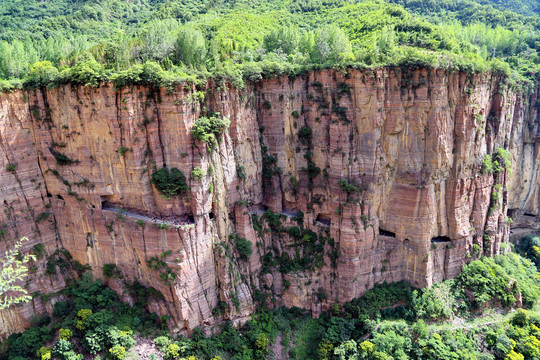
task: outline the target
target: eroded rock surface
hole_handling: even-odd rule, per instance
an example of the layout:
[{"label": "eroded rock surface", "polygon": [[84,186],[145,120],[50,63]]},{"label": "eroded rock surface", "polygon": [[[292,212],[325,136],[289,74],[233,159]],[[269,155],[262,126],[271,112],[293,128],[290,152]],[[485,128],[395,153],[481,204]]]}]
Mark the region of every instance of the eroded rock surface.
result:
[{"label": "eroded rock surface", "polygon": [[[319,313],[335,302],[343,303],[357,297],[378,282],[406,280],[420,287],[457,275],[463,265],[481,253],[493,255],[505,250],[509,232],[507,209],[538,219],[540,198],[539,129],[536,104],[538,91],[526,96],[506,87],[498,77],[429,70],[382,69],[375,71],[321,71],[293,79],[285,77],[264,80],[240,90],[209,82],[203,90],[181,85],[172,90],[130,87],[116,91],[110,83],[96,88],[70,86],[0,95],[0,172],[2,249],[21,236],[30,237],[26,250],[43,243],[48,254],[38,261],[28,282],[29,291],[38,295],[60,290],[71,267],[61,266],[66,249],[73,258],[71,262],[90,265],[94,276],[101,277],[104,264],[117,264],[124,280],[107,280],[128,301],[123,283],[136,280],[161,292],[164,298],[152,300],[149,309],[161,315],[171,314],[170,327],[188,333],[195,327],[214,324],[224,318],[242,322],[253,312],[256,301],[265,301],[271,306],[299,306]],[[192,139],[189,131],[205,107],[232,120],[217,149],[209,153],[205,144]],[[191,189],[187,197],[165,199],[149,181],[153,170],[163,167],[180,169],[187,177]],[[0,313],[0,337],[28,326],[27,319],[35,312],[51,311],[56,296],[47,302],[37,295],[31,303]],[[500,147],[511,150],[513,172],[483,173],[482,159]],[[148,262],[153,257],[163,258],[168,268],[178,276],[170,282],[160,280],[163,269],[152,269]],[[140,218],[184,220],[194,225],[168,228]],[[244,238],[252,244],[252,254],[239,254],[235,245],[238,238]],[[191,179],[191,171],[198,165],[206,174],[202,180]],[[59,165],[58,154],[66,156],[69,164]],[[111,208],[128,209],[125,216]]]}]

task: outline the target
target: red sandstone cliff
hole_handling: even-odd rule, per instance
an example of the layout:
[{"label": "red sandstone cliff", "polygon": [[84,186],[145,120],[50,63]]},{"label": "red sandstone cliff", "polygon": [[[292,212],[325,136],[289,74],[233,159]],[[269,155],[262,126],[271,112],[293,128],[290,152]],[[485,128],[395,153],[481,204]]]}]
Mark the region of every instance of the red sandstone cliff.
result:
[{"label": "red sandstone cliff", "polygon": [[[347,302],[378,282],[406,280],[419,287],[457,275],[463,264],[474,258],[473,243],[486,255],[500,253],[508,239],[509,227],[505,220],[508,207],[534,215],[539,215],[539,126],[536,122],[538,90],[529,99],[502,86],[498,78],[432,70],[402,71],[394,68],[374,71],[321,71],[293,79],[282,77],[261,82],[240,90],[206,84],[204,101],[200,102],[192,86],[179,86],[172,90],[131,87],[116,91],[109,83],[97,88],[65,86],[53,89],[0,95],[0,184],[4,211],[0,213],[0,223],[5,233],[0,249],[21,236],[29,236],[28,250],[38,243],[44,243],[48,256],[38,261],[27,286],[31,293],[47,294],[63,288],[66,269],[49,260],[58,249],[67,249],[75,261],[90,265],[95,276],[101,277],[104,264],[117,264],[126,282],[135,280],[159,290],[165,299],[152,301],[150,311],[171,315],[170,326],[185,331],[226,318],[241,321],[252,313],[255,299],[273,305],[300,306],[317,313],[334,302]],[[190,129],[204,106],[232,120],[217,150],[211,152],[190,137]],[[152,170],[162,166],[179,168],[190,181],[190,196],[166,200],[149,181]],[[33,312],[51,311],[55,296],[47,302],[37,295],[30,304],[0,313],[0,337],[24,327]],[[481,160],[500,146],[512,150],[514,173],[482,174]],[[170,250],[165,263],[178,276],[171,285],[161,281],[159,271],[149,268],[146,260]],[[193,219],[193,227],[162,229],[133,215],[176,219]],[[242,259],[235,249],[234,236],[244,237],[253,244],[251,257]],[[207,175],[200,181],[190,179],[191,170],[198,165]],[[58,165],[54,155],[60,153],[75,161],[68,165]],[[112,287],[123,293],[121,280],[108,280]],[[124,215],[108,209],[115,206],[128,210]],[[6,169],[7,164],[18,164],[14,173]],[[211,311],[226,302],[225,312]],[[267,208],[280,216],[261,215]],[[494,190],[502,193],[497,201],[492,201]],[[348,193],[343,184],[353,185]]]}]

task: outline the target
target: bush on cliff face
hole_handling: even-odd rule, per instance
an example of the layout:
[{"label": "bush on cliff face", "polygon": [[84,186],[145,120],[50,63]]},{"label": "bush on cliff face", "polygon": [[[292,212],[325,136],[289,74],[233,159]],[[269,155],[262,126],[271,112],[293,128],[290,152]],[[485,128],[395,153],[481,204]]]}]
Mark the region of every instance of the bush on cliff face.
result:
[{"label": "bush on cliff face", "polygon": [[251,242],[250,242],[246,239],[236,234],[231,234],[230,237],[231,240],[234,241],[236,248],[242,259],[246,260],[251,256],[253,251]]},{"label": "bush on cliff face", "polygon": [[156,187],[166,198],[170,198],[177,195],[181,196],[187,194],[189,187],[187,186],[186,179],[184,175],[181,171],[176,168],[173,168],[169,170],[164,167],[164,168],[157,170],[152,173],[151,181]]},{"label": "bush on cliff face", "polygon": [[230,124],[230,120],[226,118],[222,118],[219,113],[214,113],[208,117],[202,116],[196,121],[191,130],[193,138],[201,141],[207,144],[210,151],[211,151],[217,147],[218,141]]},{"label": "bush on cliff face", "polygon": [[511,164],[510,157],[511,155],[509,151],[503,148],[498,147],[492,157],[493,161],[493,169],[496,174],[505,170],[505,168],[509,172],[511,172]]}]

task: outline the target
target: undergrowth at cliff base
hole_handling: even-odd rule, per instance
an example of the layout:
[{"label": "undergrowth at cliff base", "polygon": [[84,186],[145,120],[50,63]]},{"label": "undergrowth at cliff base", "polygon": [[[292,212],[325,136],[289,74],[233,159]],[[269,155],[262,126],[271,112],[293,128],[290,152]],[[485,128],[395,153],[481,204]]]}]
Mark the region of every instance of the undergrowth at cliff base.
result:
[{"label": "undergrowth at cliff base", "polygon": [[166,327],[156,315],[143,310],[151,298],[158,299],[163,296],[153,288],[147,288],[136,282],[127,284],[125,289],[135,300],[134,306],[121,302],[115,292],[103,284],[101,280],[94,280],[89,273],[82,275],[81,280],[73,280],[60,292],[47,297],[55,299],[52,316],[36,315],[31,318],[31,328],[21,334],[13,334],[5,341],[0,344],[0,359],[18,360],[29,359],[46,360],[50,359],[69,360],[82,360],[86,354],[92,356],[89,358],[122,359],[135,343],[135,334],[151,338],[158,336],[163,333],[162,327]]},{"label": "undergrowth at cliff base", "polygon": [[[250,321],[237,329],[229,321],[216,326],[213,336],[208,336],[199,328],[195,329],[190,338],[171,334],[161,326],[158,317],[143,310],[149,299],[161,295],[154,290],[133,283],[127,290],[137,300],[134,307],[119,302],[115,293],[99,281],[94,281],[87,275],[69,285],[62,293],[66,300],[55,303],[53,317],[40,316],[33,319],[33,327],[21,334],[15,334],[0,345],[0,359],[58,359],[63,360],[86,359],[136,359],[137,355],[130,351],[136,341],[135,333],[153,340],[155,347],[144,359],[191,360],[311,359],[328,360],[454,359],[459,360],[477,359],[490,360],[537,359],[540,354],[540,316],[537,309],[540,287],[536,267],[529,259],[511,253],[491,258],[482,258],[466,265],[458,277],[422,290],[412,288],[407,282],[378,284],[361,297],[343,305],[335,303],[318,318],[313,318],[306,311],[296,308],[276,308],[271,310],[262,305]],[[527,247],[531,239],[521,242]]]}]

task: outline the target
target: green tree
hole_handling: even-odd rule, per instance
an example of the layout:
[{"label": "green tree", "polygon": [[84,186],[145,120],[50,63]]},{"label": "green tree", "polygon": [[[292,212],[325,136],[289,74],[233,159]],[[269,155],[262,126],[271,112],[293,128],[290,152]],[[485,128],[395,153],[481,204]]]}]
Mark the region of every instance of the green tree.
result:
[{"label": "green tree", "polygon": [[176,42],[174,52],[174,58],[177,63],[183,63],[186,65],[198,68],[202,67],[205,63],[207,52],[207,48],[205,39],[201,32],[190,27],[184,27],[179,32]]},{"label": "green tree", "polygon": [[4,256],[0,263],[0,310],[5,309],[13,305],[29,301],[32,298],[28,294],[27,290],[17,284],[24,280],[28,275],[28,268],[26,265],[31,261],[35,261],[35,256],[31,255],[21,255],[20,252],[24,242],[29,240],[26,238],[22,238],[14,244],[12,248],[6,251]]},{"label": "green tree", "polygon": [[50,86],[54,85],[58,81],[59,73],[57,68],[49,61],[41,61],[33,64],[30,68],[29,73],[25,81],[25,85],[31,87],[38,87]]},{"label": "green tree", "polygon": [[336,359],[341,360],[357,360],[359,359],[358,354],[358,349],[356,341],[352,340],[349,340],[344,342],[334,349],[334,353]]},{"label": "green tree", "polygon": [[95,58],[89,53],[83,53],[78,59],[76,63],[69,71],[69,78],[73,83],[88,86],[92,86],[97,87],[103,79],[103,66],[97,62]]}]

